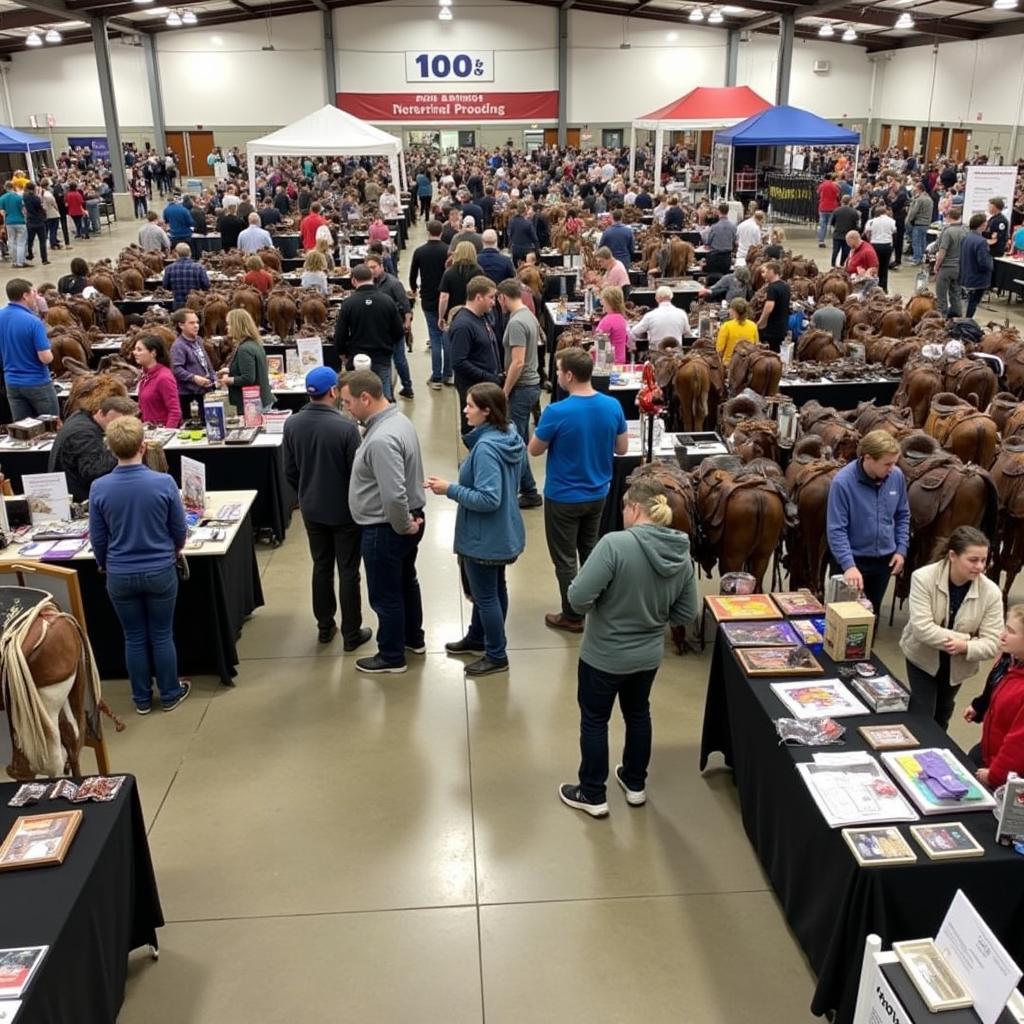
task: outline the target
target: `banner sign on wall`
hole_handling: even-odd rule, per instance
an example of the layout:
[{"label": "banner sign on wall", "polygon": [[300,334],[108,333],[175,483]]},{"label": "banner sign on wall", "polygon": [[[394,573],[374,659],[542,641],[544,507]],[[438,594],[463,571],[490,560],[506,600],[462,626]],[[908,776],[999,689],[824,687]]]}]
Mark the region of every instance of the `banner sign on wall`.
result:
[{"label": "banner sign on wall", "polygon": [[406,81],[411,83],[434,82],[490,82],[494,80],[494,62],[493,51],[464,50],[447,52],[419,51],[405,51]]},{"label": "banner sign on wall", "polygon": [[558,120],[558,91],[528,92],[468,93],[435,92],[431,93],[337,93],[338,108],[370,122],[433,123],[511,121],[525,121]]},{"label": "banner sign on wall", "polygon": [[92,155],[94,159],[101,160],[105,162],[109,162],[109,145],[106,137],[68,137],[68,143],[71,148],[89,147]]},{"label": "banner sign on wall", "polygon": [[966,224],[974,213],[987,213],[987,204],[991,198],[1003,198],[1007,217],[1013,202],[1017,173],[1016,165],[1006,166],[968,165],[963,210],[963,219]]}]

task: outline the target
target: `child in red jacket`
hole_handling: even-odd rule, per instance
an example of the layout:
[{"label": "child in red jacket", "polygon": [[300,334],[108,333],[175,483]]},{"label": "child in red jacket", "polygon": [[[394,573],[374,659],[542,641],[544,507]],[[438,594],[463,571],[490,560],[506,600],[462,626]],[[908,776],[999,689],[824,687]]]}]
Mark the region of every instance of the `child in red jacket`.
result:
[{"label": "child in red jacket", "polygon": [[981,722],[983,726],[981,744],[971,751],[971,759],[982,766],[976,774],[980,782],[993,789],[1004,784],[1010,771],[1024,776],[1024,605],[1015,605],[1008,610],[1005,625],[1000,638],[1003,654],[989,675],[984,692],[965,710],[964,717],[967,722]]}]

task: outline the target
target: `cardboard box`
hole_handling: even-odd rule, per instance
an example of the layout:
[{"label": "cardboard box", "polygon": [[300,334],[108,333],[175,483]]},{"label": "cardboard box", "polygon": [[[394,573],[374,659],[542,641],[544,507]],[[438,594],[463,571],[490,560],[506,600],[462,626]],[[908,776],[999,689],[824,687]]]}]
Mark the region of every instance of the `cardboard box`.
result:
[{"label": "cardboard box", "polygon": [[835,661],[864,661],[869,659],[871,653],[875,620],[874,614],[859,603],[860,602],[834,602],[826,605],[824,652]]}]

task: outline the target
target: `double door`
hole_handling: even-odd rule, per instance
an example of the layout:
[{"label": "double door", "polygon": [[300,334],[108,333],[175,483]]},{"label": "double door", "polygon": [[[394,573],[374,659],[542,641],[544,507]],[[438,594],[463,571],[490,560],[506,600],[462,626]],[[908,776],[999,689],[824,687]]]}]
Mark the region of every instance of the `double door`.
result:
[{"label": "double door", "polygon": [[207,158],[214,148],[214,136],[212,131],[169,131],[165,132],[167,145],[174,152],[180,176],[210,176],[212,172],[207,162]]}]

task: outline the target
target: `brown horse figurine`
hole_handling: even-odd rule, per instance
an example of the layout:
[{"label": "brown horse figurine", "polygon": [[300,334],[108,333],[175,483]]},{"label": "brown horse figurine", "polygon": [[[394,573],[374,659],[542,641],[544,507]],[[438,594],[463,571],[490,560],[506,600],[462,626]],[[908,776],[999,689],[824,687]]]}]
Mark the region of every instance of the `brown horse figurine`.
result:
[{"label": "brown horse figurine", "polygon": [[796,466],[789,492],[797,510],[796,523],[787,529],[787,566],[790,576],[790,589],[808,588],[820,597],[823,593],[825,569],[827,558],[827,502],[832,480],[843,464],[833,459],[818,459],[801,463],[792,463],[786,472]]},{"label": "brown horse figurine", "polygon": [[999,505],[997,539],[991,573],[997,582],[1001,573],[1006,574],[1002,589],[1005,605],[1014,582],[1024,563],[1024,438],[1011,438],[1004,442],[991,470],[991,476],[997,491]]},{"label": "brown horse figurine", "polygon": [[994,459],[998,438],[997,425],[991,417],[975,408],[972,404],[948,392],[941,392],[933,398],[924,428],[926,433],[935,438],[944,449],[953,453],[965,463],[974,463],[988,469]]},{"label": "brown horse figurine", "polygon": [[766,347],[749,342],[740,342],[735,349],[728,367],[729,390],[734,395],[747,388],[765,396],[777,394],[782,368],[781,357]]}]

